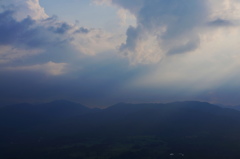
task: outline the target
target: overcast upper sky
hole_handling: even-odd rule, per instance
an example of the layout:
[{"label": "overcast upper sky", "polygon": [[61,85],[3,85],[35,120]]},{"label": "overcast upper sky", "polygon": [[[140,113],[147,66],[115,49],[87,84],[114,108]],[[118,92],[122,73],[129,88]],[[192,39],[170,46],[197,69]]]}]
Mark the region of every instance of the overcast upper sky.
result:
[{"label": "overcast upper sky", "polygon": [[101,0],[0,0],[0,103],[5,104],[20,102],[43,102],[60,99],[76,101],[89,106],[106,106],[120,102],[131,102],[135,103],[148,102],[165,102],[191,100],[207,101],[212,103],[232,105],[240,105],[240,0]]}]

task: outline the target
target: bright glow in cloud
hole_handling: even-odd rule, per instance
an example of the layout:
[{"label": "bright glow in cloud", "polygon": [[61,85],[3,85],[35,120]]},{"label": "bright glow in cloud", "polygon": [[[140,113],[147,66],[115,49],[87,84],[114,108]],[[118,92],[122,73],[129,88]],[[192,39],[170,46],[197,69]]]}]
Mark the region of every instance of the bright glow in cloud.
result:
[{"label": "bright glow in cloud", "polygon": [[124,9],[119,9],[118,11],[118,15],[121,20],[120,24],[121,26],[125,26],[129,25],[136,26],[136,17],[129,12],[128,10]]},{"label": "bright glow in cloud", "polygon": [[61,75],[65,73],[67,64],[65,63],[55,63],[51,61],[49,62],[44,64],[40,64],[29,66],[12,67],[9,67],[5,68],[6,70],[13,71],[36,71],[41,73],[45,73],[49,75],[56,76]]},{"label": "bright glow in cloud", "polygon": [[215,0],[213,0],[209,2],[212,10],[211,17],[213,19],[219,19],[217,18],[224,19],[234,21],[239,21],[240,15],[240,1],[238,0],[223,0],[219,1]]},{"label": "bright glow in cloud", "polygon": [[28,56],[33,56],[42,52],[42,50],[36,49],[28,50],[17,48],[15,48],[11,46],[1,46],[0,49],[1,47],[0,54],[0,64],[3,63],[7,63],[13,61],[17,59],[22,59]]}]

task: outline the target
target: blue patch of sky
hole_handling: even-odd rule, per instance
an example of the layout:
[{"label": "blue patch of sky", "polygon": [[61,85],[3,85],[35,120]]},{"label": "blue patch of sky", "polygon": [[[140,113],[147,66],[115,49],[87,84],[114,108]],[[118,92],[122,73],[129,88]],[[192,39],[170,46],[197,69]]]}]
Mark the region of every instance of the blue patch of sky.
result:
[{"label": "blue patch of sky", "polygon": [[93,28],[98,28],[111,29],[117,26],[119,19],[117,15],[117,8],[106,6],[108,5],[97,5],[92,2],[93,1],[87,0],[40,0],[40,4],[45,10],[45,11],[49,16],[56,15],[62,20],[72,23],[75,23],[77,20],[79,25],[88,27]]}]

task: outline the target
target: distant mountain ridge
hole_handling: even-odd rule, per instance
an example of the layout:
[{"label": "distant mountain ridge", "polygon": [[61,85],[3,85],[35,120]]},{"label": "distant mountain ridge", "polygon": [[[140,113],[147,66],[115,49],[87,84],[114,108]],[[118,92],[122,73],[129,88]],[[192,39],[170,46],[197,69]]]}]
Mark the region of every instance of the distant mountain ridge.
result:
[{"label": "distant mountain ridge", "polygon": [[[153,159],[157,158],[168,159],[170,151],[174,151],[188,154],[189,158],[201,159],[220,158],[239,158],[240,138],[240,111],[221,107],[204,102],[189,101],[160,104],[151,104],[147,103],[139,104],[120,103],[104,109],[91,109],[80,104],[67,101],[55,101],[39,105],[23,104],[8,106],[0,109],[0,154],[3,153],[5,157],[11,154],[26,154],[21,158],[31,158],[32,156],[25,155],[31,150],[35,158],[39,154],[39,159],[44,158],[48,159],[75,158],[70,155],[74,151],[76,158],[95,158],[84,153],[93,146],[93,151],[102,155],[106,153],[111,156],[108,152],[113,151],[111,147],[113,147],[120,142],[126,149],[119,149],[119,153],[115,154],[109,159],[130,158],[145,158],[134,151],[137,147],[142,154],[155,153]],[[65,148],[64,155],[59,155],[56,157],[45,154],[57,153],[54,151],[49,151],[48,147],[53,144],[55,148],[60,145]],[[105,148],[98,152],[96,148],[99,144]],[[20,147],[17,145],[24,145],[26,148],[21,148],[21,152],[17,152]],[[78,150],[74,146],[81,145]],[[64,151],[59,148],[58,153]],[[34,152],[41,149],[41,153]],[[158,146],[149,146],[153,143]],[[85,154],[79,154],[80,151]]]},{"label": "distant mountain ridge", "polygon": [[23,128],[27,128],[35,126],[39,124],[45,124],[50,123],[53,121],[58,121],[63,120],[77,116],[82,114],[90,110],[90,108],[88,108],[80,104],[61,100],[63,101],[55,101],[48,103],[41,104],[35,105],[24,103],[7,106],[0,108],[0,126],[1,130],[6,130],[9,134],[10,132],[19,130]]},{"label": "distant mountain ridge", "polygon": [[9,112],[11,116],[11,113],[21,115],[20,113],[29,114],[42,115],[52,117],[58,117],[56,116],[66,117],[71,116],[78,115],[87,111],[90,110],[90,109],[80,104],[72,102],[61,100],[63,101],[54,101],[49,103],[45,103],[36,105],[25,103],[18,104],[7,106],[0,108],[0,112],[1,116],[6,116]]}]

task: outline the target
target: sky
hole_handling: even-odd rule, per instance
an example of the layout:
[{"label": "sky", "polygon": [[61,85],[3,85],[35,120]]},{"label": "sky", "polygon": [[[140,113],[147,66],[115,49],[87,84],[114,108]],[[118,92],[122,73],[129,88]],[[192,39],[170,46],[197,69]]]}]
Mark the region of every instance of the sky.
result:
[{"label": "sky", "polygon": [[195,100],[227,105],[240,105],[240,0],[128,0],[4,0],[0,0],[0,104],[6,104],[24,102],[36,103],[62,99],[79,102],[91,107],[105,107],[120,102],[139,103],[148,102],[152,103]]}]

